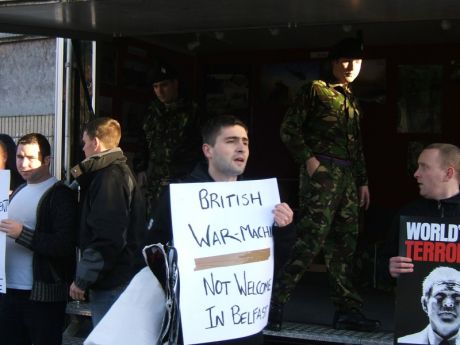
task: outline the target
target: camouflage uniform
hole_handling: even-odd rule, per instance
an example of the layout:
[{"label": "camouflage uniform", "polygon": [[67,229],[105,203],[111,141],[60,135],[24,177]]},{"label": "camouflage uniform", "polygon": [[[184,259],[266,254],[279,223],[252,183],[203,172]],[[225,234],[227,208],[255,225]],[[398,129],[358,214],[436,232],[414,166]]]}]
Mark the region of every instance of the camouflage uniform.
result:
[{"label": "camouflage uniform", "polygon": [[169,184],[171,180],[181,177],[187,174],[201,157],[201,150],[200,119],[197,105],[192,102],[187,102],[181,99],[167,105],[155,99],[149,107],[149,111],[144,122],[143,127],[145,135],[147,152],[144,164],[144,169],[138,167],[136,170],[143,170],[147,169],[147,181],[146,196],[149,212],[153,211],[163,187]]},{"label": "camouflage uniform", "polygon": [[[348,88],[338,84],[331,84],[319,79],[303,86],[298,94],[294,104],[288,111],[283,121],[281,129],[281,138],[300,167],[299,210],[300,219],[296,225],[298,239],[294,246],[287,264],[278,272],[273,294],[273,303],[283,305],[289,298],[292,291],[315,256],[323,249],[325,262],[329,272],[330,283],[333,288],[333,302],[339,310],[347,310],[360,307],[362,303],[361,298],[352,286],[350,269],[358,233],[358,186],[367,185],[365,165],[360,136],[360,113],[356,102]],[[311,178],[307,173],[305,161],[314,155],[321,163]]]}]

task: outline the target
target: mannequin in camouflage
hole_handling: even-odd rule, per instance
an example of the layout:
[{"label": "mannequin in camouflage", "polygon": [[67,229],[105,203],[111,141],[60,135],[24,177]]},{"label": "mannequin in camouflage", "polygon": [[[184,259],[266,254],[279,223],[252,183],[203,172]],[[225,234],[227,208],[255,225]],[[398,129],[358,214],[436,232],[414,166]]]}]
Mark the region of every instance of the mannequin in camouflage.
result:
[{"label": "mannequin in camouflage", "polygon": [[173,180],[184,176],[190,171],[201,156],[201,144],[199,134],[201,123],[200,115],[196,104],[179,97],[179,84],[176,71],[166,63],[159,63],[153,71],[152,84],[155,97],[150,106],[144,121],[143,126],[145,137],[143,157],[135,163],[135,169],[138,173],[138,179],[145,191],[149,213],[153,211],[156,206],[161,190]]},{"label": "mannequin in camouflage", "polygon": [[349,86],[359,74],[362,60],[363,49],[361,40],[350,38],[340,42],[331,50],[332,77],[327,80],[314,80],[301,88],[295,101],[288,111],[281,126],[281,138],[300,167],[299,210],[300,217],[296,225],[298,238],[291,252],[290,258],[276,275],[269,327],[276,330],[281,328],[283,306],[288,300],[291,293],[317,254],[322,250],[333,290],[332,298],[336,308],[333,323],[334,328],[373,331],[379,327],[379,321],[366,319],[361,312],[362,300],[351,281],[350,269],[358,235],[358,215],[360,206],[367,209],[370,200],[360,133],[360,110]]}]

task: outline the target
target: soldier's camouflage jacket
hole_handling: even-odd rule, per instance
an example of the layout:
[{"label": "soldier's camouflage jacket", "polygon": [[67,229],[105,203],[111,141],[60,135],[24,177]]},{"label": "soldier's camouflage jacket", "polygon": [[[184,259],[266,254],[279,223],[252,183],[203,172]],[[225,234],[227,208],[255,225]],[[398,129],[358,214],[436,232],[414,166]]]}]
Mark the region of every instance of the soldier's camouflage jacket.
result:
[{"label": "soldier's camouflage jacket", "polygon": [[293,104],[288,110],[281,126],[281,138],[298,165],[304,166],[307,159],[317,154],[322,154],[345,160],[349,160],[353,162],[354,175],[358,186],[368,185],[360,131],[360,112],[357,102],[349,89],[339,84],[331,84],[321,80],[316,80],[302,86],[297,95]]},{"label": "soldier's camouflage jacket", "polygon": [[196,104],[181,99],[166,106],[158,100],[156,98],[151,104],[147,115],[144,121],[143,128],[145,135],[145,145],[146,149],[143,167],[139,166],[136,170],[147,170],[148,183],[146,193],[147,200],[150,207],[156,203],[163,186],[167,185],[171,180],[184,176],[192,169],[201,156],[201,128],[200,115]]}]

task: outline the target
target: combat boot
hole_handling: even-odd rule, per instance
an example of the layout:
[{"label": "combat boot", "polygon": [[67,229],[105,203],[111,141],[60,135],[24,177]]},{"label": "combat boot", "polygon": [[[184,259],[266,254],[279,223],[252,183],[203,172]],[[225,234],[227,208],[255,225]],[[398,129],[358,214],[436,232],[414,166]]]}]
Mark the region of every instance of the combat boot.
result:
[{"label": "combat boot", "polygon": [[270,305],[270,309],[268,319],[268,323],[266,327],[268,330],[275,331],[280,331],[282,327],[284,305],[277,304],[272,302]]},{"label": "combat boot", "polygon": [[333,322],[333,328],[341,330],[353,330],[358,331],[373,332],[379,330],[381,325],[379,320],[375,320],[366,318],[362,313],[362,312],[356,309],[354,309],[347,311],[343,311],[337,310],[334,315]]}]

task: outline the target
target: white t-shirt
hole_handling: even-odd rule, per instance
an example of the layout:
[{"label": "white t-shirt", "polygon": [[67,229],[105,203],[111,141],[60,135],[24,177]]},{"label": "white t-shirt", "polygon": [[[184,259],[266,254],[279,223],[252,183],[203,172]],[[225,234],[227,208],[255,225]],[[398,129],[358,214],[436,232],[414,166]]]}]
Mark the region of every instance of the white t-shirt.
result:
[{"label": "white t-shirt", "polygon": [[[23,290],[31,290],[33,281],[32,264],[33,253],[25,247],[16,243],[15,240],[7,236],[6,239],[6,253],[5,264],[6,284],[7,288]],[[14,220],[19,222],[30,229],[35,230],[36,224],[37,208],[39,200],[48,189],[58,181],[54,176],[45,181],[35,184],[28,184],[17,193],[11,201],[8,208],[8,219]]]}]

